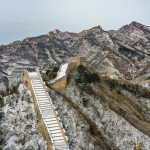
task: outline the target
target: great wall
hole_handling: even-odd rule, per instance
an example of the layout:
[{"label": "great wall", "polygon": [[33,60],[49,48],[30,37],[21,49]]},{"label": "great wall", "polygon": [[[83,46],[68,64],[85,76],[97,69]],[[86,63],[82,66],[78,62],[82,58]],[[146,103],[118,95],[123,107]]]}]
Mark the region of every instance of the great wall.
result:
[{"label": "great wall", "polygon": [[61,91],[65,89],[67,87],[67,83],[68,75],[71,74],[72,71],[76,69],[77,66],[81,65],[86,66],[86,58],[84,57],[72,57],[71,56],[70,61],[71,62],[67,63],[61,65],[59,70],[57,74],[57,77],[53,80],[48,83],[50,87],[57,91]]},{"label": "great wall", "polygon": [[[63,128],[63,126],[56,110],[48,93],[47,88],[44,83],[38,70],[34,72],[29,72],[27,71],[24,75],[24,80],[27,84],[28,87],[31,92],[34,104],[35,109],[37,113],[42,133],[47,142],[48,148],[50,150],[69,150],[68,139]],[[71,57],[70,59],[70,63],[68,63],[62,64],[57,74],[57,77],[49,83],[52,89],[59,91],[64,90],[67,86],[67,79],[70,72],[74,70],[77,66],[82,65],[86,66],[86,61],[85,57]]]}]

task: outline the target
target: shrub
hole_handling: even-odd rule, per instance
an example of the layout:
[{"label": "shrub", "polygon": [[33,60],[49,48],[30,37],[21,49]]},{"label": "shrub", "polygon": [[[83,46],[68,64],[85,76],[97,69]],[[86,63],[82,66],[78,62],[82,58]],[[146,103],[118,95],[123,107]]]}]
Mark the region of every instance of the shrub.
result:
[{"label": "shrub", "polygon": [[0,133],[0,150],[2,150],[4,148],[5,144],[5,140],[1,132]]},{"label": "shrub", "polygon": [[86,67],[82,66],[84,65],[79,65],[77,68],[78,73],[81,74],[79,73],[84,73],[86,71]]},{"label": "shrub", "polygon": [[95,73],[91,73],[87,68],[81,65],[77,67],[77,71],[78,71],[76,75],[75,76],[75,80],[76,84],[78,84],[82,89],[83,90],[90,94],[92,92],[91,83],[99,82],[100,80],[99,76]]},{"label": "shrub", "polygon": [[84,98],[82,99],[83,105],[83,107],[87,107],[89,100],[90,99]]},{"label": "shrub", "polygon": [[118,84],[118,80],[108,78],[104,80],[109,84],[110,88],[115,88]]},{"label": "shrub", "polygon": [[26,125],[25,130],[27,130],[33,127],[31,126],[33,125]]},{"label": "shrub", "polygon": [[77,70],[78,72],[75,77],[75,81],[78,83],[86,83],[99,82],[100,80],[99,76],[95,73],[91,73],[87,68],[81,65],[79,66],[78,66]]},{"label": "shrub", "polygon": [[99,76],[95,73],[93,73],[91,77],[92,77],[92,81],[95,82],[100,82],[100,80]]},{"label": "shrub", "polygon": [[2,97],[0,97],[0,107],[2,107],[4,102]]},{"label": "shrub", "polygon": [[59,68],[58,66],[56,67],[54,67],[52,71],[53,72],[58,72]]},{"label": "shrub", "polygon": [[44,81],[52,80],[52,79],[56,78],[58,70],[60,69],[58,68],[60,67],[56,66],[51,70],[47,70],[46,72],[47,73],[42,76],[42,77]]}]

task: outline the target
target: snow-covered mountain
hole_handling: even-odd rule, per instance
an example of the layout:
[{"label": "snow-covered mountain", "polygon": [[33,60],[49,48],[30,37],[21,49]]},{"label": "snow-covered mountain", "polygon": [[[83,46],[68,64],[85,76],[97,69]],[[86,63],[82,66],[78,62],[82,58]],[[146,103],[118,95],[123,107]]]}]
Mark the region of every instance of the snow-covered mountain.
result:
[{"label": "snow-covered mountain", "polygon": [[[141,24],[136,22],[130,24],[122,27],[116,31],[113,30],[105,31],[99,26],[77,33],[62,32],[58,30],[51,31],[47,34],[36,37],[29,37],[21,41],[16,41],[10,44],[0,46],[0,91],[1,95],[0,99],[1,103],[1,110],[0,119],[2,116],[2,127],[0,130],[6,137],[6,148],[11,149],[9,144],[7,142],[11,141],[14,148],[28,147],[32,144],[34,149],[36,149],[40,143],[44,143],[39,149],[44,149],[46,146],[44,141],[39,132],[39,126],[36,125],[37,119],[29,119],[19,132],[19,125],[28,113],[24,112],[27,106],[32,107],[32,103],[31,96],[28,92],[26,85],[23,84],[23,75],[25,70],[33,70],[37,68],[41,71],[45,71],[49,70],[54,66],[58,66],[65,62],[69,62],[69,58],[72,56],[82,56],[86,57],[88,66],[100,75],[113,74],[122,81],[127,81],[131,83],[137,83],[150,89],[150,27]],[[109,90],[109,86],[105,82],[100,86],[101,96],[95,95],[81,94],[79,89],[74,84],[73,80],[68,86],[65,95],[71,98],[79,107],[93,122],[85,122],[77,111],[70,106],[69,103],[65,102],[61,96],[51,90],[49,91],[54,100],[54,104],[62,118],[62,122],[70,139],[69,141],[72,149],[85,149],[90,150],[94,149],[93,140],[95,144],[95,149],[104,149],[102,148],[118,150],[133,149],[135,145],[143,145],[144,149],[148,150],[150,147],[149,143],[150,139],[149,128],[150,124],[148,115],[149,113],[149,109],[150,97],[136,97],[133,87],[129,87],[130,91],[123,89],[119,86],[115,87],[113,92]],[[28,133],[27,135],[20,138],[25,142],[23,146],[19,141],[16,133],[14,136],[12,130],[17,126],[15,131],[24,135],[25,135],[25,126],[28,126],[29,122],[34,125],[27,129]],[[94,134],[90,128],[91,123],[97,124],[97,130],[100,135],[96,135],[97,141],[93,138]],[[82,106],[82,100],[86,97],[89,101],[88,107]],[[30,131],[35,130],[33,137],[30,138]],[[13,89],[21,85],[19,88],[19,94]],[[29,113],[36,118],[34,110]],[[115,92],[120,93],[116,97],[111,93]],[[24,139],[24,137],[31,140],[31,143]],[[18,119],[14,116],[20,112]],[[33,141],[35,136],[40,140]],[[98,142],[103,143],[101,148],[97,142]],[[12,116],[17,122],[12,122]],[[15,136],[16,141],[11,139]],[[27,98],[29,102],[24,102]],[[1,139],[5,137],[0,137]]]}]

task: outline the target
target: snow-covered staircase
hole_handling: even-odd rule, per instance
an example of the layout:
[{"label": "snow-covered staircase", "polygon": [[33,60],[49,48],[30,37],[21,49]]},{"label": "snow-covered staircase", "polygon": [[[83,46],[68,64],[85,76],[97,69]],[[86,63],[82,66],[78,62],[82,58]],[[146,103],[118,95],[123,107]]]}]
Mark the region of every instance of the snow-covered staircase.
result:
[{"label": "snow-covered staircase", "polygon": [[28,82],[30,82],[30,91],[31,89],[33,93],[39,110],[45,127],[46,127],[48,134],[51,140],[52,148],[54,150],[69,150],[68,144],[68,140],[66,136],[65,135],[65,130],[64,130],[61,122],[57,112],[54,107],[50,97],[48,93],[45,85],[39,73],[40,72],[26,72],[26,76],[30,79],[25,80]]}]

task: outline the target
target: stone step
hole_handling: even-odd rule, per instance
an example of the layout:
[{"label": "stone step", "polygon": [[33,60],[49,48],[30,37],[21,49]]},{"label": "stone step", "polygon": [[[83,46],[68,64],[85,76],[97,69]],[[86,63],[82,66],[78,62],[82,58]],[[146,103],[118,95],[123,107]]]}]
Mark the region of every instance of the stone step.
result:
[{"label": "stone step", "polygon": [[55,115],[53,116],[48,117],[50,116],[46,117],[48,116],[43,117],[43,119],[54,119],[55,118],[56,119]]},{"label": "stone step", "polygon": [[66,145],[65,141],[63,140],[64,141],[60,140],[62,141],[55,141],[54,145],[55,144],[57,146],[62,146]]},{"label": "stone step", "polygon": [[42,81],[32,81],[33,86],[34,85],[38,84],[43,85],[41,82]]},{"label": "stone step", "polygon": [[60,147],[55,147],[55,150],[67,150],[67,148],[65,144],[64,146]]},{"label": "stone step", "polygon": [[37,86],[33,85],[35,86],[32,85],[34,89],[34,91],[38,89],[39,90],[43,90],[43,87],[41,86]]},{"label": "stone step", "polygon": [[54,109],[50,106],[48,107],[44,106],[40,106],[41,110],[42,109],[44,110],[42,111],[50,109],[52,110]]},{"label": "stone step", "polygon": [[51,131],[51,134],[60,133],[62,133],[61,130],[55,130]]},{"label": "stone step", "polygon": [[37,82],[32,82],[32,84],[37,85],[38,85],[38,84],[43,86],[42,82],[36,83]]},{"label": "stone step", "polygon": [[55,113],[51,111],[51,112],[42,111],[42,114],[45,115],[53,115]]},{"label": "stone step", "polygon": [[34,82],[38,82],[42,83],[40,79],[32,79],[32,84]]},{"label": "stone step", "polygon": [[33,78],[32,83],[42,83],[40,79],[38,80],[39,79],[34,79]]},{"label": "stone step", "polygon": [[38,87],[42,87],[43,86],[42,83],[32,83],[32,84],[34,88]]},{"label": "stone step", "polygon": [[44,91],[38,90],[40,91],[35,90],[36,95],[37,94],[40,94],[45,93],[45,94],[47,93],[43,90]]},{"label": "stone step", "polygon": [[52,107],[46,107],[48,108],[42,107],[40,106],[41,111],[48,110],[52,110],[53,111]]},{"label": "stone step", "polygon": [[[40,108],[41,112],[52,111],[54,110],[51,108],[46,109],[44,108]],[[53,113],[54,113],[54,112],[53,111]]]},{"label": "stone step", "polygon": [[40,87],[36,87],[35,89],[34,87],[34,92],[38,90],[42,90],[44,89]]},{"label": "stone step", "polygon": [[28,75],[33,77],[34,76],[38,76],[39,77],[37,73],[28,73],[30,74]]},{"label": "stone step", "polygon": [[62,136],[63,137],[62,133],[54,133],[56,134],[52,133],[52,137],[58,137]]},{"label": "stone step", "polygon": [[36,94],[41,93],[39,94],[45,93],[46,95],[46,92],[44,91],[40,91],[42,90],[38,91],[35,89],[34,91]]},{"label": "stone step", "polygon": [[37,97],[37,101],[41,103],[48,103],[49,102],[51,104],[49,100],[50,99],[46,99],[48,97],[44,97],[45,99],[44,99],[41,97]]},{"label": "stone step", "polygon": [[35,94],[40,96],[44,95],[45,96],[46,95],[48,99],[48,94],[47,96],[46,92],[40,93],[34,92]]},{"label": "stone step", "polygon": [[38,87],[34,87],[34,91],[37,90],[43,90],[43,87],[37,86]]},{"label": "stone step", "polygon": [[48,97],[46,93],[41,93],[43,94],[36,94],[36,96],[46,96],[48,100]]},{"label": "stone step", "polygon": [[40,92],[35,92],[36,95],[44,95],[49,96],[45,93],[47,92],[38,93]]},{"label": "stone step", "polygon": [[43,111],[48,111],[49,110],[53,111],[52,107],[44,107],[40,106],[40,109]]},{"label": "stone step", "polygon": [[41,91],[41,93],[46,91],[39,89],[35,89],[34,92],[36,93],[40,93]]},{"label": "stone step", "polygon": [[37,98],[39,96],[47,96],[48,97],[46,93],[38,94],[36,93]]},{"label": "stone step", "polygon": [[44,119],[46,122],[51,121],[57,121],[57,119],[55,118],[44,118]]},{"label": "stone step", "polygon": [[53,113],[52,115],[42,115],[43,118],[47,117],[46,118],[48,117],[51,118],[55,118],[56,117]]},{"label": "stone step", "polygon": [[46,91],[42,88],[41,89],[37,88],[33,90],[38,92],[43,91],[41,92],[45,91],[44,92]]},{"label": "stone step", "polygon": [[41,81],[32,81],[32,84],[38,84],[43,85]]},{"label": "stone step", "polygon": [[48,99],[48,95],[45,93],[40,95],[36,93],[35,94],[37,95],[41,97],[42,97],[42,95],[46,96]]},{"label": "stone step", "polygon": [[48,104],[43,104],[39,103],[40,108],[43,109],[52,109],[53,108],[52,105],[47,103]]},{"label": "stone step", "polygon": [[53,141],[56,142],[54,141],[64,140],[64,137],[62,136],[58,137],[53,137]]},{"label": "stone step", "polygon": [[39,77],[37,76],[30,76],[31,80],[35,79],[39,79]]},{"label": "stone step", "polygon": [[48,113],[50,114],[44,113],[40,113],[43,115],[41,116],[46,116],[47,118],[47,116],[51,117],[55,117],[53,113]]},{"label": "stone step", "polygon": [[52,128],[48,127],[48,130],[51,131],[60,131],[61,132],[60,128],[58,127],[50,127]]},{"label": "stone step", "polygon": [[47,98],[47,94],[46,96],[35,96],[38,98]]},{"label": "stone step", "polygon": [[39,103],[42,107],[42,105],[45,106],[43,105],[47,106],[45,105],[50,105],[52,104],[48,101],[50,100],[38,100]]},{"label": "stone step", "polygon": [[43,93],[42,92],[46,93],[45,90],[41,89],[34,89],[35,94],[36,93],[41,93],[39,92]]},{"label": "stone step", "polygon": [[53,124],[58,124],[57,120],[51,121],[53,120],[49,121],[45,120],[46,123],[50,125]]},{"label": "stone step", "polygon": [[53,108],[51,104],[48,102],[45,103],[39,102],[39,105],[42,109],[47,108]]},{"label": "stone step", "polygon": [[[59,127],[59,125],[57,124],[51,124],[47,123],[48,128]],[[59,129],[60,131],[60,128]]]},{"label": "stone step", "polygon": [[42,113],[48,113],[49,114],[54,113],[52,109],[50,110],[41,110]]},{"label": "stone step", "polygon": [[38,102],[42,104],[42,103],[45,104],[50,103],[51,104],[49,100],[50,99],[45,99],[37,98]]},{"label": "stone step", "polygon": [[[42,102],[51,102],[47,99],[46,98],[48,97],[44,96],[46,97],[42,97],[36,96],[37,100],[37,101]],[[44,98],[45,98],[45,99],[44,100]]]},{"label": "stone step", "polygon": [[41,101],[48,100],[49,102],[49,98],[47,97],[45,98],[37,99]]},{"label": "stone step", "polygon": [[50,115],[46,114],[42,114],[43,118],[47,118],[47,117],[51,118],[55,118],[56,117],[55,114]]},{"label": "stone step", "polygon": [[[49,99],[46,99],[47,97],[45,96],[45,97],[39,97],[39,96],[36,96],[38,102],[41,102],[42,103],[43,102],[44,103],[44,102],[47,103],[47,102],[50,102]],[[44,99],[45,98],[45,99]]]},{"label": "stone step", "polygon": [[38,78],[40,77],[36,74],[32,75],[33,74],[29,74],[29,77],[32,78],[36,77]]}]

